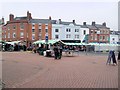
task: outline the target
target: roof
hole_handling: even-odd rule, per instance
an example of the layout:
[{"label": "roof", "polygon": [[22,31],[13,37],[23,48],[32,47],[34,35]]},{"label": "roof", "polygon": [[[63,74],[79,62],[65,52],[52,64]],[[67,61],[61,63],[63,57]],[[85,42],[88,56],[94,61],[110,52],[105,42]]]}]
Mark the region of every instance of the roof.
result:
[{"label": "roof", "polygon": [[88,28],[87,25],[80,25],[82,29],[83,28]]},{"label": "roof", "polygon": [[72,23],[74,22],[69,22],[61,21],[61,23],[59,24],[68,25]]},{"label": "roof", "polygon": [[26,20],[28,18],[25,16],[23,17],[17,17],[13,19],[15,20]]},{"label": "roof", "polygon": [[75,26],[79,26],[81,25],[71,22],[61,21],[60,24],[67,25],[74,24]]},{"label": "roof", "polygon": [[92,25],[87,25],[88,28],[94,30],[99,29],[94,26]]},{"label": "roof", "polygon": [[110,34],[115,35],[120,35],[120,31],[111,31]]},{"label": "roof", "polygon": [[103,25],[97,24],[94,25],[96,26],[92,25],[81,25],[80,24],[81,28],[85,28],[96,29],[102,28],[103,29],[111,29]]},{"label": "roof", "polygon": [[[46,23],[57,24],[57,20],[44,19],[32,19],[28,22],[31,23]],[[61,23],[59,24],[65,25],[69,25],[74,22],[69,22],[61,21]],[[73,25],[79,26],[81,25],[75,24]]]},{"label": "roof", "polygon": [[52,24],[56,23],[56,20],[43,19],[32,19],[28,22],[31,23],[52,23]]},{"label": "roof", "polygon": [[109,28],[103,25],[97,24],[94,25],[98,28],[102,28],[109,29]]},{"label": "roof", "polygon": [[81,43],[65,43],[65,45],[84,45]]}]

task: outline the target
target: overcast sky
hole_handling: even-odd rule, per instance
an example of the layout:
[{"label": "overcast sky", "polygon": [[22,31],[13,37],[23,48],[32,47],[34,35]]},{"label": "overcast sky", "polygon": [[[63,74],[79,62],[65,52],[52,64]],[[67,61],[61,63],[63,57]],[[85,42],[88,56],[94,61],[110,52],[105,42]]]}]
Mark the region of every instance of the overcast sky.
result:
[{"label": "overcast sky", "polygon": [[5,20],[9,20],[9,14],[14,14],[15,18],[17,16],[26,16],[27,14],[28,9],[29,11],[32,15],[33,18],[38,18],[43,19],[41,18],[47,19],[50,15],[54,20],[58,19],[62,19],[64,21],[73,21],[71,20],[75,19],[76,23],[81,24],[85,21],[87,24],[91,24],[93,20],[94,21],[99,24],[106,22],[108,27],[112,28],[110,29],[118,30],[118,4],[117,0],[110,0],[109,2],[104,0],[104,3],[103,1],[101,2],[89,1],[89,2],[85,0],[83,3],[83,1],[77,2],[79,1],[64,2],[60,2],[60,0],[57,2],[54,1],[54,0],[51,2],[49,2],[45,0],[45,2],[39,2],[35,0],[33,3],[33,0],[29,1],[30,2],[26,1],[26,2],[21,0],[21,2],[15,2],[14,0],[11,2],[5,2],[6,0],[2,2],[1,3],[1,8],[0,8],[2,12],[1,11],[0,17],[4,16]]}]

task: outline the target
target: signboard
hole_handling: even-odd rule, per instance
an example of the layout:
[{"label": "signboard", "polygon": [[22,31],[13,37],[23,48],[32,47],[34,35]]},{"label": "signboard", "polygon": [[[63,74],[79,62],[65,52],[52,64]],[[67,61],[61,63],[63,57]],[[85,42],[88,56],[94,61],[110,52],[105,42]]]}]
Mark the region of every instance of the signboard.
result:
[{"label": "signboard", "polygon": [[84,37],[86,37],[85,42],[88,44],[89,35],[88,34]]},{"label": "signboard", "polygon": [[46,33],[45,36],[45,41],[48,42],[48,33]]}]

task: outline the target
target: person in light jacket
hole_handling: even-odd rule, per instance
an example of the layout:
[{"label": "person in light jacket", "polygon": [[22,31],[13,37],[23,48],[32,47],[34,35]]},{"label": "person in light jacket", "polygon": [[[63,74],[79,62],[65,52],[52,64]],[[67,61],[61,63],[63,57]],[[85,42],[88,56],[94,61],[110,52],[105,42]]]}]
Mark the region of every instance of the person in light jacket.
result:
[{"label": "person in light jacket", "polygon": [[111,64],[112,55],[112,51],[109,51],[107,62],[106,64]]}]

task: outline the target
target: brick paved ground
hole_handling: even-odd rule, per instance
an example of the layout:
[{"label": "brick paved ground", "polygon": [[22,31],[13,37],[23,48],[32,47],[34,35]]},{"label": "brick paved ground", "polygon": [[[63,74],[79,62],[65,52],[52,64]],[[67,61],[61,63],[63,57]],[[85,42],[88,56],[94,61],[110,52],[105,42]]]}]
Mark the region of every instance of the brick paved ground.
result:
[{"label": "brick paved ground", "polygon": [[2,53],[3,57],[3,60],[2,58],[3,64],[1,65],[3,65],[2,69],[3,71],[2,76],[3,74],[3,80],[7,87],[28,88],[117,88],[118,86],[118,66],[106,65],[107,56],[105,55],[93,55],[91,54],[86,56],[85,54],[81,54],[81,52],[79,56],[69,57],[67,57],[63,56],[61,60],[54,60],[53,58],[49,58],[41,56],[37,54],[35,54],[28,52],[4,52]]}]

